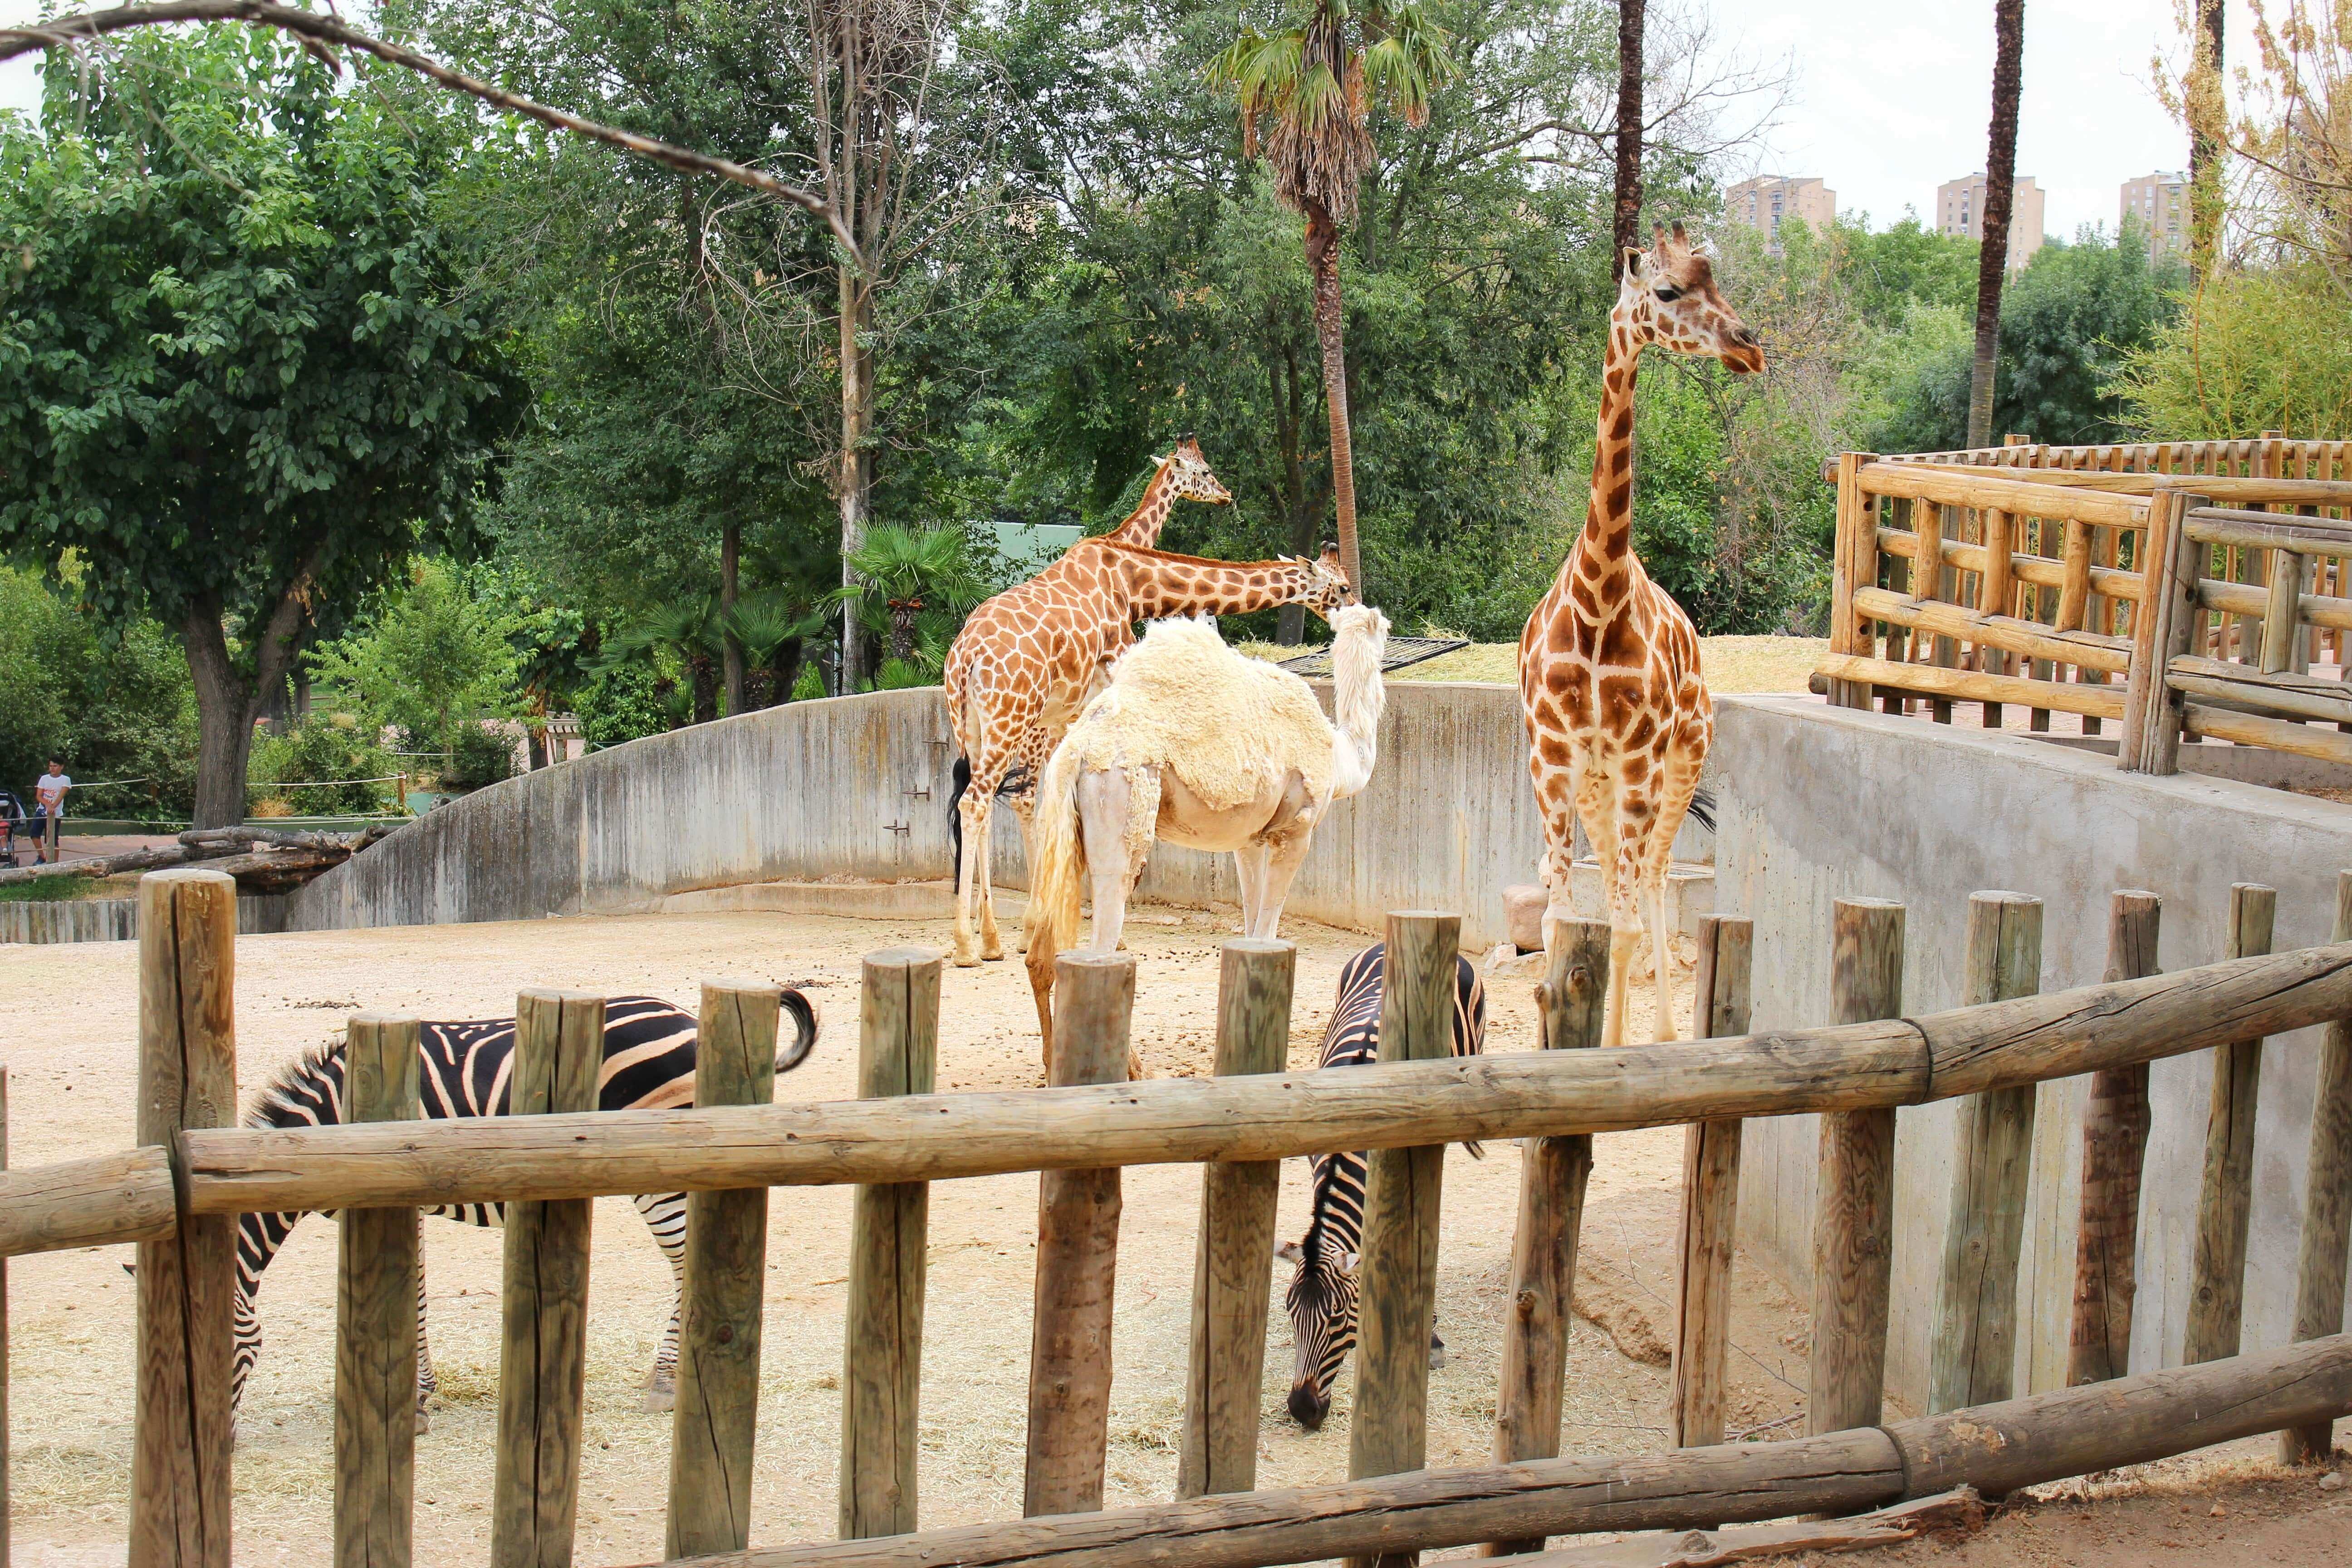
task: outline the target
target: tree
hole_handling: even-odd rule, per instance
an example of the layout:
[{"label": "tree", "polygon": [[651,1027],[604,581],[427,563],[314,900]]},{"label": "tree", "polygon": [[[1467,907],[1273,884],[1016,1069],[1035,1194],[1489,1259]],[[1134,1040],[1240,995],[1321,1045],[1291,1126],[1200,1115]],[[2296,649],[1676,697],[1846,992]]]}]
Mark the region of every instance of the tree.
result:
[{"label": "tree", "polygon": [[865,599],[870,592],[881,595],[890,621],[890,657],[910,664],[915,658],[918,622],[927,609],[956,613],[985,596],[982,584],[968,563],[967,542],[960,529],[911,530],[892,526],[873,528],[850,561],[856,575],[867,586],[842,589],[841,594]]},{"label": "tree", "polygon": [[1273,170],[1276,197],[1306,218],[1304,247],[1310,272],[1329,437],[1331,479],[1343,569],[1352,584],[1362,585],[1340,287],[1339,226],[1357,215],[1360,179],[1376,155],[1370,122],[1375,96],[1412,127],[1426,123],[1432,90],[1454,73],[1444,34],[1412,4],[1393,6],[1373,0],[1352,11],[1347,0],[1307,0],[1307,9],[1271,35],[1248,26],[1212,65],[1211,80],[1234,87],[1239,101],[1245,157],[1262,152]]},{"label": "tree", "polygon": [[200,731],[194,817],[200,826],[240,821],[252,725],[288,675],[304,619],[319,604],[347,604],[391,578],[419,542],[458,542],[522,400],[497,326],[461,303],[430,196],[441,154],[411,131],[430,117],[373,94],[335,92],[330,69],[275,36],[235,27],[138,37],[88,77],[53,55],[41,132],[0,130],[0,252],[15,257],[0,295],[0,542],[60,573],[70,554],[84,563],[79,595],[91,611],[120,626],[150,613],[178,632],[194,684]]},{"label": "tree", "polygon": [[1966,443],[1972,449],[1990,443],[2001,309],[2001,293],[2007,269],[2015,182],[2015,154],[2021,79],[2023,0],[1995,0],[1996,46],[1990,132],[1978,272],[1978,298]]},{"label": "tree", "polygon": [[388,593],[363,627],[314,650],[308,658],[316,681],[341,689],[369,718],[403,728],[415,741],[453,754],[460,731],[477,720],[514,718],[523,710],[525,656],[517,643],[525,627],[523,616],[475,594],[462,574],[444,560],[427,559],[416,563],[403,591]]},{"label": "tree", "polygon": [[1614,141],[1613,244],[1612,277],[1622,271],[1627,252],[1642,247],[1640,219],[1643,198],[1643,83],[1646,0],[1619,0],[1618,64],[1619,75]]},{"label": "tree", "polygon": [[2222,154],[2227,114],[2223,85],[2226,29],[2224,0],[2195,0],[2195,18],[2192,32],[2192,65],[2187,86],[2191,137],[2189,170],[2190,232],[2190,266],[2193,279],[2203,279],[2217,263],[2225,202],[2222,180]]}]

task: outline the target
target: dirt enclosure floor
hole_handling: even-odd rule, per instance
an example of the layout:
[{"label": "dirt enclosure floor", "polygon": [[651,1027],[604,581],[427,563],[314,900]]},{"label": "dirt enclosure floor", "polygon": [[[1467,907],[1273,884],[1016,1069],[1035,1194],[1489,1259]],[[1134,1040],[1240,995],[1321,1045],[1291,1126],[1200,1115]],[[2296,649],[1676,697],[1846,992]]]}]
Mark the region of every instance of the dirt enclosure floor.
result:
[{"label": "dirt enclosure floor", "polygon": [[[829,1100],[852,1094],[859,955],[902,942],[946,946],[945,924],[726,913],[241,938],[237,1014],[242,1088],[362,1007],[452,1018],[510,1015],[517,988],[533,984],[662,996],[691,1009],[702,976],[752,975],[805,987],[825,1026],[811,1061],[779,1084],[779,1098]],[[121,1563],[131,1433],[132,1302],[121,1247],[24,1258],[10,1268],[16,1562],[23,1565]],[[932,1194],[919,1486],[926,1526],[1017,1516],[1021,1495],[1036,1177],[1019,1175],[939,1184]],[[1680,1129],[1599,1139],[1568,1382],[1567,1452],[1645,1451],[1662,1447]],[[772,1194],[753,1544],[827,1539],[834,1535],[848,1191],[794,1187]],[[135,943],[0,948],[0,1047],[10,1075],[10,1157],[20,1166],[93,1153],[129,1143],[136,1020]],[[331,1223],[305,1223],[268,1273],[259,1303],[265,1346],[241,1415],[235,1465],[236,1556],[241,1563],[318,1562],[330,1536],[334,1247]],[[597,1204],[580,1549],[583,1563],[638,1563],[659,1558],[671,1417],[643,1411],[641,1387],[673,1299],[667,1268],[626,1200]],[[1108,1489],[1110,1507],[1168,1500],[1174,1484],[1200,1172],[1181,1164],[1128,1172],[1118,1265]],[[419,1561],[478,1561],[486,1553],[497,1376],[499,1235],[435,1220],[425,1229],[432,1352],[441,1383],[416,1457]],[[1520,1156],[1509,1144],[1447,1157],[1438,1326],[1449,1351],[1432,1384],[1428,1460],[1437,1467],[1487,1459]],[[1137,1041],[1152,1077],[1208,1072],[1218,949],[1231,917],[1146,908],[1128,929],[1139,965]],[[945,973],[940,1079],[943,1090],[1030,1087],[1039,1080],[1034,1023],[1023,973],[1010,963]],[[1802,1308],[1742,1254],[1736,1291],[1730,1428],[1762,1439],[1792,1434],[1806,1379]],[[1276,1264],[1259,1479],[1266,1487],[1345,1478],[1349,1386],[1344,1375],[1325,1429],[1303,1434],[1284,1410],[1292,1352]],[[1285,931],[1301,948],[1291,1064],[1312,1066],[1340,964],[1370,939],[1295,920]],[[2161,1559],[2044,1552],[1979,1557],[2010,1521],[1935,1563],[2200,1562],[2222,1519],[2163,1521],[2188,1549]],[[1534,1048],[1532,1000],[1525,979],[1492,983],[1489,1050]],[[1304,1228],[1306,1162],[1285,1169],[1281,1236]],[[2332,1548],[2347,1521],[2330,1505]],[[2340,1502],[2303,1484],[2312,1506]],[[2299,1549],[2269,1560],[2322,1560]]]}]

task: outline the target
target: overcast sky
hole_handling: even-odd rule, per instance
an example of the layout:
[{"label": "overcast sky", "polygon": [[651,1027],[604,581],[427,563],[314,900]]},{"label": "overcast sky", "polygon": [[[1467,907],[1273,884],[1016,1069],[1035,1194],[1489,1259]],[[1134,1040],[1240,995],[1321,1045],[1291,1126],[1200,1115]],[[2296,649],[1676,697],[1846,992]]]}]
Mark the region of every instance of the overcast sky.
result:
[{"label": "overcast sky", "polygon": [[[1992,26],[1988,0],[1667,0],[1707,8],[1722,42],[1759,61],[1794,63],[1794,95],[1754,168],[1732,171],[1817,175],[1826,180],[1845,211],[1866,211],[1881,227],[1910,205],[1928,214],[1937,184],[1982,168],[1989,116]],[[2149,60],[2157,51],[2178,52],[2173,0],[2029,0],[2018,168],[2046,191],[2049,232],[2064,237],[2084,223],[2116,224],[2120,183],[2154,169],[2180,169],[2187,160],[2185,135],[2160,110],[2149,84]],[[30,60],[0,64],[0,104],[30,110],[38,100]],[[40,0],[0,0],[0,26],[38,16]],[[2244,37],[2233,34],[2228,47],[2232,61],[2251,58]],[[2243,3],[2230,6],[2233,23],[2243,26],[2250,10]]]}]

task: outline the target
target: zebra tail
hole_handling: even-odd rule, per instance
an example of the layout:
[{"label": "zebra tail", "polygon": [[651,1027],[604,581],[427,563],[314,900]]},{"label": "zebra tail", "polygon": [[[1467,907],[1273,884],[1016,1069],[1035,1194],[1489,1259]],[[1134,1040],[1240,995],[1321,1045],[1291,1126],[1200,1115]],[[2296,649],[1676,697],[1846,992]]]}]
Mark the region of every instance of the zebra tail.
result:
[{"label": "zebra tail", "polygon": [[787,985],[782,989],[782,1007],[793,1021],[793,1037],[788,1047],[779,1051],[774,1066],[778,1074],[789,1072],[803,1063],[810,1054],[817,1039],[820,1026],[814,1006],[801,990]]}]

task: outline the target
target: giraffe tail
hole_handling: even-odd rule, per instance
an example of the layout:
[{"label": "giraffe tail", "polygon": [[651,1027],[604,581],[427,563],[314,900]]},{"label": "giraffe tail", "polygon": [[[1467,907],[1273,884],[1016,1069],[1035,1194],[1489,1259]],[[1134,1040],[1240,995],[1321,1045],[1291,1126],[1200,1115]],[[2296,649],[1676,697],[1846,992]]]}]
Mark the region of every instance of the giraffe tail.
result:
[{"label": "giraffe tail", "polygon": [[1075,794],[1079,768],[1074,747],[1057,748],[1037,787],[1033,832],[1036,858],[1030,868],[1029,900],[1024,920],[1026,957],[1046,1059],[1050,1064],[1052,1043],[1051,995],[1057,952],[1076,942],[1081,913],[1085,855]]},{"label": "giraffe tail", "polygon": [[949,875],[951,882],[961,876],[963,837],[963,826],[959,805],[971,785],[971,766],[968,756],[959,755],[953,764],[951,788],[948,798],[947,808],[951,845],[951,860]]},{"label": "giraffe tail", "polygon": [[1716,799],[1711,791],[1702,789],[1695,792],[1687,808],[1687,816],[1711,833],[1717,831]]}]

